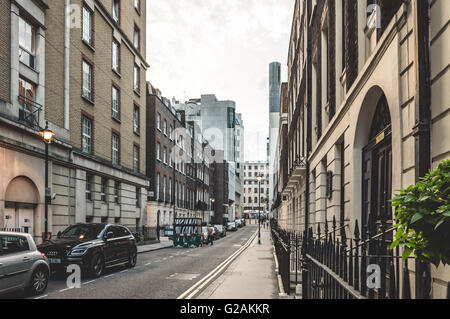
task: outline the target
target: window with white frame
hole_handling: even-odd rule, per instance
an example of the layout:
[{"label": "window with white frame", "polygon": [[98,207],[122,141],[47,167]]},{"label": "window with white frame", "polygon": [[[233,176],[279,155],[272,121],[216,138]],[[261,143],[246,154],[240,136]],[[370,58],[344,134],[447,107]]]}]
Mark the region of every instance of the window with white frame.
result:
[{"label": "window with white frame", "polygon": [[156,126],[158,130],[161,130],[161,116],[158,112],[157,114],[156,121]]},{"label": "window with white frame", "polygon": [[137,93],[138,92],[140,91],[140,70],[138,65],[134,65],[134,89]]},{"label": "window with white frame", "polygon": [[141,50],[140,49],[140,31],[138,27],[136,25],[134,28],[134,46],[137,51]]},{"label": "window with white frame", "polygon": [[120,72],[120,44],[115,40],[113,40],[112,43],[112,69],[118,73]]},{"label": "window with white frame", "polygon": [[167,177],[165,176],[163,176],[163,196],[162,196],[165,201],[166,198],[166,185]]},{"label": "window with white frame", "polygon": [[83,59],[82,66],[82,71],[83,75],[82,84],[83,85],[82,90],[82,96],[90,100],[92,100],[92,65],[86,61],[84,60]]},{"label": "window with white frame", "polygon": [[92,150],[92,120],[89,118],[83,115],[82,120],[82,150],[84,153],[91,154]]},{"label": "window with white frame", "polygon": [[164,120],[163,123],[163,131],[166,136],[167,136],[168,132],[167,131],[167,120]]},{"label": "window with white frame", "polygon": [[160,155],[161,146],[159,142],[157,143],[156,152],[156,158],[157,160],[161,160]]},{"label": "window with white frame", "polygon": [[119,164],[119,160],[120,142],[120,138],[118,134],[114,133],[112,133],[112,162],[114,165],[118,165]]},{"label": "window with white frame", "polygon": [[107,190],[108,180],[106,178],[102,178],[101,181],[101,201],[103,202],[107,202]]},{"label": "window with white frame", "polygon": [[35,28],[29,23],[21,17],[19,17],[19,25],[18,29],[19,33],[19,61],[34,69],[35,67]]},{"label": "window with white frame", "polygon": [[135,172],[139,172],[140,164],[140,150],[139,146],[135,145],[134,144],[133,151],[133,164],[134,170]]},{"label": "window with white frame", "polygon": [[92,175],[88,174],[86,174],[86,183],[85,192],[86,196],[85,196],[87,200],[92,200]]},{"label": "window with white frame", "polygon": [[163,161],[166,165],[167,163],[167,149],[165,146],[163,149]]},{"label": "window with white frame", "polygon": [[92,38],[93,32],[92,28],[93,24],[92,21],[93,17],[92,15],[92,11],[85,6],[83,6],[83,21],[82,36],[82,40],[88,44],[91,45],[93,44],[93,36]]},{"label": "window with white frame", "polygon": [[139,133],[139,107],[136,105],[134,105],[133,120],[133,127],[134,133]]},{"label": "window with white frame", "polygon": [[157,201],[159,199],[159,195],[160,187],[159,188],[160,182],[160,174],[158,173],[156,177],[156,186],[155,184],[156,188],[155,186],[156,197]]},{"label": "window with white frame", "polygon": [[114,86],[112,86],[112,117],[115,119],[119,120],[120,118],[120,114],[119,110],[120,104],[120,93],[118,89]]},{"label": "window with white frame", "polygon": [[118,23],[119,23],[120,15],[120,0],[113,0],[112,5],[112,16],[114,20]]}]

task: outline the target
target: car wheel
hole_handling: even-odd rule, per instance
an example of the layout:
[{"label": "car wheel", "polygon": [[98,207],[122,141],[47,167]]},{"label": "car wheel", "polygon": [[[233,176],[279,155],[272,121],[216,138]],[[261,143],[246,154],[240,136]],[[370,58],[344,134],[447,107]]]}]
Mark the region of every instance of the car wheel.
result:
[{"label": "car wheel", "polygon": [[101,276],[103,272],[104,268],[104,261],[102,256],[98,253],[92,257],[90,265],[89,272],[90,277],[95,278],[97,278]]},{"label": "car wheel", "polygon": [[46,289],[48,284],[49,274],[48,270],[43,267],[38,267],[33,273],[29,284],[28,291],[33,295],[38,295],[43,293]]},{"label": "car wheel", "polygon": [[132,268],[136,266],[137,260],[137,252],[134,248],[131,253],[130,251],[128,265],[128,267]]}]

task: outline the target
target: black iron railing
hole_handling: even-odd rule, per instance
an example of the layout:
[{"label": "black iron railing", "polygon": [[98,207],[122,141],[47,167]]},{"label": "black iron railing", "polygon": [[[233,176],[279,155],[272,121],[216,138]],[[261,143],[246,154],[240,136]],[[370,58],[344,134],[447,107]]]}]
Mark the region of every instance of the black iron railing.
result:
[{"label": "black iron railing", "polygon": [[42,109],[42,105],[41,105],[26,97],[19,94],[18,101],[20,106],[19,111],[19,122],[33,129],[39,129],[39,123],[40,113]]},{"label": "black iron railing", "polygon": [[29,227],[21,227],[15,228],[7,227],[3,227],[5,228],[0,228],[0,231],[9,232],[26,233],[30,232],[29,231]]},{"label": "black iron railing", "polygon": [[277,221],[272,219],[271,222],[271,230],[272,240],[275,248],[275,252],[278,263],[278,273],[281,278],[284,290],[288,295],[290,292],[290,260],[291,250],[290,233],[282,229],[278,226]]},{"label": "black iron railing", "polygon": [[157,227],[137,226],[127,226],[127,227],[132,233],[135,237],[138,242],[153,240],[157,239]]},{"label": "black iron railing", "polygon": [[[369,234],[365,226],[361,232],[357,221],[354,229],[353,238],[346,238],[349,225],[343,225],[337,227],[335,217],[331,223],[325,222],[317,224],[317,231],[314,233],[312,228],[303,233],[282,230],[274,219],[271,223],[272,229],[272,236],[279,265],[279,270],[285,291],[289,294],[290,280],[295,281],[295,284],[302,283],[302,298],[307,299],[411,299],[411,284],[415,285],[416,298],[425,298],[429,292],[425,291],[428,287],[426,283],[430,281],[430,274],[425,270],[420,273],[420,279],[417,284],[410,282],[410,273],[409,268],[415,260],[413,256],[403,261],[398,247],[393,250],[389,249],[393,238],[394,228],[389,227],[387,223],[381,224],[377,234],[362,239],[360,234]],[[294,279],[289,275],[295,271]],[[450,296],[450,285],[447,292]]]}]

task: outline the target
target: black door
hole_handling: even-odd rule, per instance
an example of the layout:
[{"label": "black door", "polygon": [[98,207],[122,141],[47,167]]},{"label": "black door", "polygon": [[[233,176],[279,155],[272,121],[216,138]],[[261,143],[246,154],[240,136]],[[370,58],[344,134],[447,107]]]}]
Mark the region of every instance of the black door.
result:
[{"label": "black door", "polygon": [[385,97],[382,96],[377,106],[370,130],[370,137],[367,145],[363,150],[362,177],[362,214],[363,236],[366,238],[375,235],[392,224],[392,211],[390,203],[392,188],[392,148],[391,123],[389,111]]}]

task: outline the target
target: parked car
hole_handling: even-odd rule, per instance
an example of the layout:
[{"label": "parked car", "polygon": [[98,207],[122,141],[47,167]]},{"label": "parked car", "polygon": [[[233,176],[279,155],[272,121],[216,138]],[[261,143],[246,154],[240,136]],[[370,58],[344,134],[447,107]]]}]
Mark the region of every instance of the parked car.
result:
[{"label": "parked car", "polygon": [[246,222],[245,218],[241,218],[242,224],[244,226],[246,226]]},{"label": "parked car", "polygon": [[169,225],[171,226],[166,226],[164,229],[164,234],[167,238],[168,236],[170,241],[171,240],[173,235],[173,225]]},{"label": "parked car", "polygon": [[235,221],[237,228],[241,228],[243,225],[242,226],[242,221],[240,219],[236,219]]},{"label": "parked car", "polygon": [[31,235],[24,233],[0,232],[0,293],[4,293],[19,290],[24,290],[33,295],[37,295],[41,294],[46,290],[50,273],[50,269],[47,258],[43,253],[39,252]]},{"label": "parked car", "polygon": [[137,250],[135,238],[127,228],[121,225],[106,224],[77,224],[68,227],[63,232],[59,232],[56,239],[45,242],[37,247],[41,252],[45,253],[48,258],[52,272],[65,270],[66,267],[71,264],[78,264],[87,275],[94,278],[101,276],[105,268],[123,264],[129,267],[135,267],[137,260]]},{"label": "parked car", "polygon": [[222,225],[221,225],[217,224],[219,225],[214,225],[215,229],[216,227],[219,235],[219,237],[225,237],[226,235],[226,230],[227,232],[226,228]]},{"label": "parked car", "polygon": [[228,230],[226,231],[235,231],[237,230],[237,226],[235,222],[228,222],[227,225],[226,229]]}]

